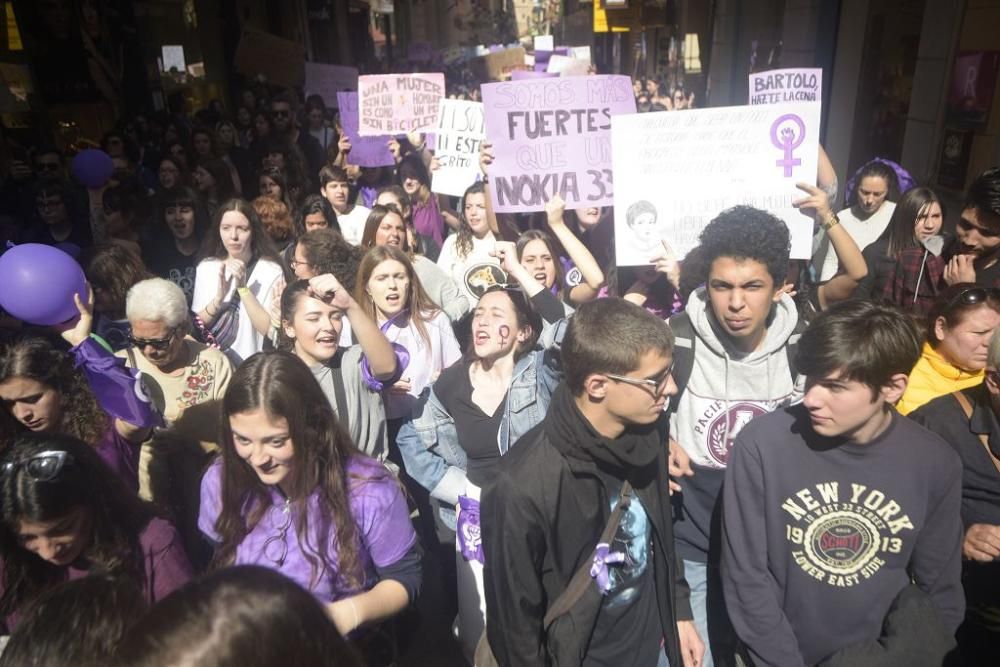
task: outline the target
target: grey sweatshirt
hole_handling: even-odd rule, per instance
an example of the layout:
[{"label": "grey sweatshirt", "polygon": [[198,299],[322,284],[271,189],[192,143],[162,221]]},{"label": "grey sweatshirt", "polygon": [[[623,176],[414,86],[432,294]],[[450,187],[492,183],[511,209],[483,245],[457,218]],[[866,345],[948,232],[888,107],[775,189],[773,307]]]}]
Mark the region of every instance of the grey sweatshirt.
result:
[{"label": "grey sweatshirt", "polygon": [[719,336],[715,327],[706,291],[703,286],[691,294],[686,309],[696,334],[694,363],[690,377],[671,422],[671,437],[679,443],[691,458],[695,476],[682,478],[681,510],[675,530],[678,550],[684,559],[706,562],[709,548],[709,529],[713,509],[720,495],[725,470],[735,438],[750,420],[801,399],[803,381],[793,383],[785,348],[797,325],[798,315],[793,300],[785,294],[774,306],[764,340],[759,349],[749,354],[740,353]]},{"label": "grey sweatshirt", "polygon": [[418,255],[413,260],[414,270],[424,289],[435,305],[442,309],[451,321],[455,322],[470,310],[471,306],[468,300],[448,274],[435,263],[425,257]]}]

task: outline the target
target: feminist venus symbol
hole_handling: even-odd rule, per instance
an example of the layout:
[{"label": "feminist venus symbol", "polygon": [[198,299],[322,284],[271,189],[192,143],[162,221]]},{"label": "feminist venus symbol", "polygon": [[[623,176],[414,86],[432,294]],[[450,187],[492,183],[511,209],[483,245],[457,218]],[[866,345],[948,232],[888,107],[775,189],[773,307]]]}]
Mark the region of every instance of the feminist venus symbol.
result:
[{"label": "feminist venus symbol", "polygon": [[[793,151],[801,145],[805,137],[805,124],[797,114],[786,114],[776,119],[770,130],[772,144],[785,152],[782,159],[776,161],[775,165],[784,168],[784,177],[792,177],[794,167],[801,165],[801,159],[793,157]],[[790,121],[797,126],[797,132],[790,127],[780,128],[785,121]]]}]

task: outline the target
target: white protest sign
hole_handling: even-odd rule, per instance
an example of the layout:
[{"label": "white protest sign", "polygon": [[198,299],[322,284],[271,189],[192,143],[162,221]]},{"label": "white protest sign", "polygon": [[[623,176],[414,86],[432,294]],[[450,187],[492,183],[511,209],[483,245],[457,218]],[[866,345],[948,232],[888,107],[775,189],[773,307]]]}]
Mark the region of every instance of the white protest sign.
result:
[{"label": "white protest sign", "polygon": [[551,35],[538,35],[533,38],[534,51],[554,51],[554,37]]},{"label": "white protest sign", "polygon": [[436,143],[435,156],[439,165],[432,175],[432,192],[458,196],[463,195],[466,189],[475,182],[479,173],[479,147],[485,135],[484,122],[484,109],[482,103],[462,100],[442,99],[440,103],[439,120],[436,131]]},{"label": "white protest sign", "polygon": [[789,68],[749,74],[749,103],[753,105],[792,102],[820,102],[822,98],[822,68]]},{"label": "white protest sign", "polygon": [[666,239],[681,259],[695,246],[704,227],[723,210],[741,204],[763,209],[784,220],[791,232],[791,258],[807,259],[810,255],[814,219],[792,207],[791,202],[807,195],[795,187],[796,182],[816,182],[820,121],[819,102],[758,106],[726,107],[612,116],[612,142],[615,189],[615,229],[617,265],[624,266],[649,264],[662,248],[659,240]]},{"label": "white protest sign", "polygon": [[431,130],[436,127],[439,101],[444,96],[445,82],[443,73],[416,73],[412,74],[368,75],[359,77],[359,135],[364,136],[396,135]]},{"label": "white protest sign", "polygon": [[586,76],[589,72],[590,62],[571,57],[554,54],[551,57],[547,66],[547,72],[552,73],[558,73],[562,76]]},{"label": "white protest sign", "polygon": [[578,47],[571,47],[570,54],[573,58],[586,61],[588,64],[592,62],[591,50],[591,46],[580,46]]}]

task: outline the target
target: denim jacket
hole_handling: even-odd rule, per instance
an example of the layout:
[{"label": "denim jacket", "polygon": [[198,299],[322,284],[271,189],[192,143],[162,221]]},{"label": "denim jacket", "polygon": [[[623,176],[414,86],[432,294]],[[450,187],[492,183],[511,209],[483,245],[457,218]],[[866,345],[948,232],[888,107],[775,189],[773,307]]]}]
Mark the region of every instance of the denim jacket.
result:
[{"label": "denim jacket", "polygon": [[[433,385],[424,390],[413,409],[412,417],[401,427],[396,440],[407,473],[429,491],[431,496],[438,501],[441,518],[448,527],[455,528],[455,506],[466,488],[466,454],[460,443],[454,420],[447,412],[436,395]],[[547,411],[551,396],[561,377],[558,348],[565,330],[565,319],[556,325],[548,338],[551,346],[531,352],[518,361],[515,366],[498,434],[497,448],[502,456],[518,439],[542,421]]]}]

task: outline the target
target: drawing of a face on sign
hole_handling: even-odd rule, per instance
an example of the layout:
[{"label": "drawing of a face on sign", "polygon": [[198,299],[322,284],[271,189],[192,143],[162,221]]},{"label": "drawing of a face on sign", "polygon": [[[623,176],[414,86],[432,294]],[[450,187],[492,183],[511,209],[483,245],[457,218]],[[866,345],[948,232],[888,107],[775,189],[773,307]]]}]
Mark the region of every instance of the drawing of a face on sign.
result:
[{"label": "drawing of a face on sign", "polygon": [[641,200],[629,206],[626,216],[627,225],[632,232],[637,246],[643,249],[655,250],[659,241],[659,229],[657,225],[658,217],[656,208],[649,201]]}]

